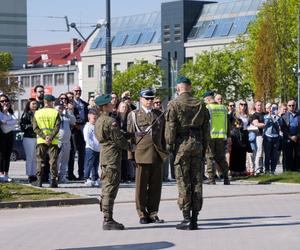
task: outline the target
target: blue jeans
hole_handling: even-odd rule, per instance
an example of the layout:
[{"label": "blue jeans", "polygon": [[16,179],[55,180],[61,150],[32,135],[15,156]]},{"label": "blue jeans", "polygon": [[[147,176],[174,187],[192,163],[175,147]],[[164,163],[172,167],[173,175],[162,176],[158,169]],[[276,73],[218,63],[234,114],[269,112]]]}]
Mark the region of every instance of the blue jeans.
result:
[{"label": "blue jeans", "polygon": [[84,173],[84,178],[86,179],[90,178],[90,174],[92,175],[91,177],[92,181],[96,181],[99,177],[98,171],[99,165],[99,152],[93,150],[89,148],[86,148],[85,152],[85,156]]},{"label": "blue jeans", "polygon": [[[270,170],[273,174],[275,172],[278,158],[279,141],[279,137],[275,138],[264,136],[264,140],[263,142],[264,146],[265,160],[265,169],[266,173],[270,172]],[[271,165],[271,169],[270,167]]]}]

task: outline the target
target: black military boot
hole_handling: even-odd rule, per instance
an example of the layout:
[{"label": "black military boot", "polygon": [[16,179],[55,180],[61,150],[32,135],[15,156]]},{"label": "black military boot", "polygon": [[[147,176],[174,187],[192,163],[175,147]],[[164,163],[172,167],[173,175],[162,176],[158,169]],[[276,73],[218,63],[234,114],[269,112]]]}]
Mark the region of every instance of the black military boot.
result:
[{"label": "black military boot", "polygon": [[50,186],[50,188],[58,188],[58,184],[56,179],[51,179]]},{"label": "black military boot", "polygon": [[34,186],[38,187],[42,187],[42,180],[41,176],[38,176],[36,180],[37,181],[32,182],[31,185]]},{"label": "black military boot", "polygon": [[176,229],[181,230],[190,230],[191,219],[190,216],[190,211],[183,211],[183,216],[184,220],[179,224],[176,225]]},{"label": "black military boot", "polygon": [[198,212],[194,211],[192,211],[192,214],[190,226],[190,230],[197,230],[198,228],[198,223],[197,225],[198,217]]},{"label": "black military boot", "polygon": [[117,222],[111,218],[104,218],[103,225],[103,230],[124,230],[125,228],[123,224]]}]

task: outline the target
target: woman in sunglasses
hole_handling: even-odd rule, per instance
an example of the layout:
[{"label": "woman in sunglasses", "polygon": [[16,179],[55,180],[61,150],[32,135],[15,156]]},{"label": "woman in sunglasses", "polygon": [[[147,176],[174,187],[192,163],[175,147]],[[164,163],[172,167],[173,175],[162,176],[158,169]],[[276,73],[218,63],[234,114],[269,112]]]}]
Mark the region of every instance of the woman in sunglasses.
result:
[{"label": "woman in sunglasses", "polygon": [[230,154],[229,169],[232,176],[240,176],[246,174],[246,155],[247,151],[251,153],[251,147],[249,142],[248,135],[247,127],[249,123],[249,119],[248,106],[246,101],[240,99],[239,105],[237,111],[234,115],[234,119],[233,121],[231,130],[232,146]]},{"label": "woman in sunglasses", "polygon": [[11,180],[8,176],[9,167],[10,163],[10,156],[12,151],[13,143],[13,131],[17,124],[17,120],[11,107],[11,104],[9,98],[5,94],[1,94],[0,97],[0,123],[1,127],[0,132],[0,182],[10,182]]}]

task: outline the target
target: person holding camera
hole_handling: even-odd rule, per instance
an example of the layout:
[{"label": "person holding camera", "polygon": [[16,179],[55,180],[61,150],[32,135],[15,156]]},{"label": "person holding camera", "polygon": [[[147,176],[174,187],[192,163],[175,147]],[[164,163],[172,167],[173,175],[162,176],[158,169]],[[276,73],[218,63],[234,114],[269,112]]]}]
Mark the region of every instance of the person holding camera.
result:
[{"label": "person holding camera", "polygon": [[274,174],[275,172],[278,159],[277,155],[278,155],[280,140],[280,128],[282,125],[282,121],[280,117],[278,115],[278,108],[277,104],[275,104],[267,103],[265,108],[267,113],[264,117],[264,122],[265,126],[263,131],[264,151],[265,156],[264,159],[265,170],[265,174]]},{"label": "person holding camera", "polygon": [[71,127],[75,124],[76,120],[76,119],[73,113],[72,106],[68,104],[68,98],[66,94],[61,94],[57,100],[55,102],[55,108],[58,112],[60,116],[61,122],[59,132],[59,139],[58,144],[59,152],[57,166],[58,166],[59,178],[59,182],[62,183],[66,183],[67,181],[67,177],[68,165],[71,147]]}]

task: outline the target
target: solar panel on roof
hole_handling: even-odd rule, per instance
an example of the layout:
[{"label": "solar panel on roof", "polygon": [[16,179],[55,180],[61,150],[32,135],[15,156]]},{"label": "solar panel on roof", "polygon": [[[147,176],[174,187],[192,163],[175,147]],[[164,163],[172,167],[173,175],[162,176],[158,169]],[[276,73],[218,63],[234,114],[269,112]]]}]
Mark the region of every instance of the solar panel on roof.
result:
[{"label": "solar panel on roof", "polygon": [[209,25],[205,32],[203,36],[204,38],[208,38],[212,37],[213,34],[217,26],[216,24],[213,24]]},{"label": "solar panel on roof", "polygon": [[127,34],[123,32],[119,32],[117,33],[116,34],[115,39],[113,41],[112,46],[115,47],[119,47],[123,46],[127,37]]},{"label": "solar panel on roof", "polygon": [[141,38],[138,43],[141,44],[147,44],[151,43],[156,32],[154,31],[145,31],[147,32],[143,32]]},{"label": "solar panel on roof", "polygon": [[141,32],[133,32],[128,34],[128,38],[125,43],[127,45],[136,45],[138,42],[140,38],[141,34]]},{"label": "solar panel on roof", "polygon": [[217,27],[213,35],[214,37],[223,36],[228,36],[229,33],[233,24],[232,22],[220,22]]},{"label": "solar panel on roof", "polygon": [[92,49],[96,49],[97,48],[100,41],[101,41],[101,37],[99,36],[97,36],[93,41],[90,48]]}]

